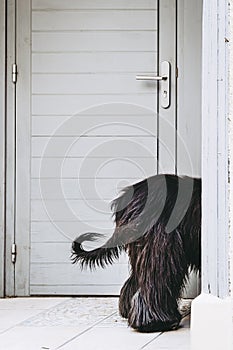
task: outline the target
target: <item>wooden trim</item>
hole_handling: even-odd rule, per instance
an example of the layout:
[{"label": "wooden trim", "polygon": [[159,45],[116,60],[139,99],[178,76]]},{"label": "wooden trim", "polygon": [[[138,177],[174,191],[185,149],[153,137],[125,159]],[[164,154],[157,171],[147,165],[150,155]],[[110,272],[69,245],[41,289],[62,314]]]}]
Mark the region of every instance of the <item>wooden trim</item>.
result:
[{"label": "wooden trim", "polygon": [[6,8],[7,14],[7,54],[6,77],[7,86],[6,87],[6,210],[6,217],[5,230],[6,234],[5,253],[5,262],[6,266],[5,273],[5,292],[6,296],[15,296],[15,289],[14,280],[15,274],[14,265],[11,261],[11,247],[15,237],[15,164],[15,91],[16,87],[12,82],[12,65],[15,61],[15,0],[10,0],[6,2],[7,6]]},{"label": "wooden trim", "polygon": [[15,225],[15,232],[17,247],[17,262],[15,266],[16,281],[15,292],[17,296],[30,295],[29,287],[30,255],[30,135],[31,125],[30,121],[31,117],[30,88],[31,56],[30,38],[31,18],[31,0],[16,0],[17,11],[16,30],[17,35],[16,48],[17,54],[18,76],[16,94],[17,107],[16,108],[16,202]]},{"label": "wooden trim", "polygon": [[[165,109],[160,106],[160,99],[158,96],[158,173],[176,173],[176,147],[177,139],[176,134],[177,112],[177,83],[176,70],[177,62],[176,63],[177,50],[177,0],[159,0],[159,19],[158,23],[159,33],[159,61],[158,59],[159,68],[163,61],[169,61],[171,64],[171,89],[171,104],[169,108]],[[167,45],[167,33],[170,33],[170,45]]]},{"label": "wooden trim", "polygon": [[0,5],[0,110],[1,108],[0,117],[0,172],[0,297],[4,297],[4,293],[5,285],[4,287],[5,279],[4,273],[5,267],[5,54],[6,56],[5,47],[5,38],[6,32],[5,23],[6,25],[5,17],[6,15],[5,2],[1,0]]},{"label": "wooden trim", "polygon": [[177,65],[178,69],[177,90],[177,171],[178,175],[185,175],[201,177],[201,88],[202,84],[201,80],[202,58],[202,10],[203,0],[178,0],[177,21]]},{"label": "wooden trim", "polygon": [[227,24],[226,16],[227,14],[227,1],[217,0],[204,0],[203,7],[203,70],[202,74],[203,78],[202,91],[202,182],[202,208],[203,212],[202,219],[202,291],[221,297],[227,296],[229,292],[228,277],[229,273],[228,268],[228,230],[227,197],[227,161],[228,157],[226,144],[227,142],[227,102],[226,97],[228,94],[227,71],[227,61],[228,51],[225,39]]}]

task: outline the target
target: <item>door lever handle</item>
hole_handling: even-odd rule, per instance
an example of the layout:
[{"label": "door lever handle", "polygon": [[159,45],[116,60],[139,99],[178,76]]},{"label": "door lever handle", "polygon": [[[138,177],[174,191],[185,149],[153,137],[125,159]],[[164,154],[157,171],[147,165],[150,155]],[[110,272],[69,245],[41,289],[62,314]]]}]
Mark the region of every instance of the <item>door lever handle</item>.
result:
[{"label": "door lever handle", "polygon": [[137,75],[136,78],[136,80],[143,81],[159,81],[166,80],[169,78],[166,76],[160,76],[144,75]]},{"label": "door lever handle", "polygon": [[166,109],[170,107],[171,99],[171,66],[170,62],[164,60],[161,64],[160,70],[160,74],[159,76],[153,75],[138,75],[136,76],[136,80],[141,81],[157,81],[161,82],[159,86],[159,91],[160,99],[159,97],[160,103],[162,108]]}]

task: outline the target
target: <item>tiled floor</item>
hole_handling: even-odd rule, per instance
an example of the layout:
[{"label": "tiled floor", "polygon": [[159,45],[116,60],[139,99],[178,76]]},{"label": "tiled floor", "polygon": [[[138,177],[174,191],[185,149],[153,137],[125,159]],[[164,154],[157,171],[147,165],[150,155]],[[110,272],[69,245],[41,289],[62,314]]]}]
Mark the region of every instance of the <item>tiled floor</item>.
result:
[{"label": "tiled floor", "polygon": [[[0,350],[40,350],[44,349],[55,350],[140,350],[189,350],[189,317],[184,317],[179,330],[163,333],[140,334],[127,327],[127,322],[118,315],[118,298],[17,298],[15,299],[0,299]],[[187,309],[185,302],[185,309]]]}]

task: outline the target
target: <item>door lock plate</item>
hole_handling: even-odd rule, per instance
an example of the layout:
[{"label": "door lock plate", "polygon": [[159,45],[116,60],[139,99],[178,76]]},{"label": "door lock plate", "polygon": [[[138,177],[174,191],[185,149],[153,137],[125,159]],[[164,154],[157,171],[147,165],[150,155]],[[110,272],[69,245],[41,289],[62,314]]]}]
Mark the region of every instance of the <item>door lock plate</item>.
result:
[{"label": "door lock plate", "polygon": [[159,90],[160,88],[160,104],[162,108],[166,109],[170,107],[170,102],[171,92],[170,94],[171,86],[171,67],[170,62],[166,61],[163,61],[161,64],[161,69],[160,73],[162,77],[163,76],[167,78],[162,80],[161,79]]}]

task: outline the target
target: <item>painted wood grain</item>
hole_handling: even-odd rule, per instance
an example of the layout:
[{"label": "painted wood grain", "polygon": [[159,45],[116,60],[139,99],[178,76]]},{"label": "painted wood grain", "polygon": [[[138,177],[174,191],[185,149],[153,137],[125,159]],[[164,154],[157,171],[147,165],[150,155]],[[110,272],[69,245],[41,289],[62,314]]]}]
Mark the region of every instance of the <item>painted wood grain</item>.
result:
[{"label": "painted wood grain", "polygon": [[[60,264],[55,263],[51,264],[31,264],[31,284],[35,285],[35,284],[39,285],[54,284],[62,286],[67,285],[83,285],[87,284],[93,286],[93,292],[95,289],[95,285],[102,285],[104,292],[104,285],[118,285],[122,284],[122,280],[126,280],[128,276],[128,266],[125,264],[121,264],[109,266],[107,269],[99,269],[94,272],[90,272],[86,270],[80,271],[77,266],[72,265],[68,262],[67,264],[62,263]],[[59,273],[55,273],[55,267],[58,269]]]},{"label": "painted wood grain", "polygon": [[156,85],[152,82],[136,83],[135,73],[122,73],[124,74],[112,73],[107,75],[94,73],[92,74],[50,74],[33,74],[32,81],[32,94],[49,94],[56,95],[71,94],[75,95],[100,94],[106,95],[111,94],[130,94],[147,93],[155,93],[156,89]]},{"label": "painted wood grain", "polygon": [[73,240],[78,236],[86,232],[97,232],[103,234],[106,241],[109,236],[111,236],[114,230],[114,224],[112,220],[106,221],[70,221],[46,221],[31,221],[31,243],[52,243],[54,246],[58,243],[65,242],[69,243]]},{"label": "painted wood grain", "polygon": [[39,158],[33,158],[31,165],[31,174],[32,178],[42,178],[40,179],[49,178],[61,179],[63,178],[67,179],[71,178],[76,179],[94,178],[131,179],[145,178],[148,176],[155,174],[156,163],[155,158],[143,158],[145,157],[131,159],[126,157],[121,159],[117,158],[105,158],[88,156],[85,158],[43,158],[42,160]]},{"label": "painted wood grain", "polygon": [[135,76],[136,73],[151,72],[156,74],[156,69],[155,65],[157,52],[153,52],[149,53],[145,52],[91,52],[88,53],[84,52],[82,53],[36,53],[32,55],[32,73],[38,73],[61,74],[70,73],[75,74],[79,73],[87,74],[88,72],[93,74],[93,72],[101,74],[115,72],[121,73],[126,72],[126,73],[133,72]]},{"label": "painted wood grain", "polygon": [[85,178],[80,179],[76,178],[74,179],[70,178],[66,179],[58,178],[60,179],[53,178],[49,179],[49,178],[44,179],[40,178],[31,178],[31,199],[40,199],[44,198],[49,199],[65,199],[63,198],[72,199],[99,199],[110,200],[114,198],[120,194],[121,189],[135,182],[135,180],[126,179],[96,178],[91,179],[89,178],[85,179]]},{"label": "painted wood grain", "polygon": [[90,31],[62,32],[32,32],[32,52],[41,53],[58,53],[62,54],[67,53],[78,53],[89,52],[93,54],[100,52],[148,52],[152,53],[157,51],[157,30],[153,31],[122,31],[120,27],[119,30],[114,32],[106,31]]},{"label": "painted wood grain", "polygon": [[86,11],[82,10],[76,12],[72,11],[64,11],[59,12],[47,11],[37,11],[32,13],[32,31],[59,31],[82,30],[151,30],[155,30],[157,26],[157,11],[150,10],[146,11],[130,11],[126,10],[122,11],[106,11],[108,12],[100,11]]},{"label": "painted wood grain", "polygon": [[147,136],[151,135],[157,136],[157,114],[149,114],[138,115],[104,115],[102,114],[90,116],[83,115],[71,116],[33,116],[32,121],[32,136],[49,136],[53,134],[57,136],[71,136],[84,135],[88,130],[88,135],[93,136],[113,136],[118,137],[119,135],[124,136]]},{"label": "painted wood grain", "polygon": [[102,136],[98,137],[90,136],[87,133],[86,137],[52,137],[32,137],[32,157],[60,157],[64,158],[73,157],[105,157],[114,159],[115,158],[153,158],[156,150],[156,138],[152,136],[145,137],[141,136],[135,137],[131,136],[121,137],[106,137]]},{"label": "painted wood grain", "polygon": [[94,9],[98,10],[107,9],[133,9],[131,10],[140,9],[156,9],[157,7],[156,1],[152,0],[143,1],[141,0],[98,0],[98,2],[95,0],[65,0],[67,1],[59,0],[50,0],[48,3],[48,0],[32,0],[32,10],[57,10],[72,9],[70,10],[77,9],[77,10],[84,9]]},{"label": "painted wood grain", "polygon": [[95,110],[98,106],[111,105],[112,103],[114,114],[114,107],[116,103],[127,106],[137,107],[140,109],[144,108],[144,110],[156,112],[157,101],[154,97],[154,93],[145,92],[141,94],[117,94],[109,95],[101,94],[76,96],[71,94],[69,95],[36,95],[32,96],[32,114],[37,115],[76,115],[81,112],[89,110],[90,114],[92,110]]}]

